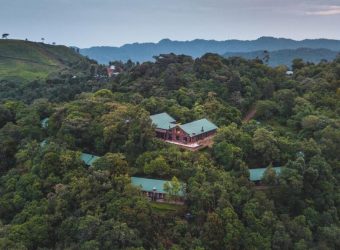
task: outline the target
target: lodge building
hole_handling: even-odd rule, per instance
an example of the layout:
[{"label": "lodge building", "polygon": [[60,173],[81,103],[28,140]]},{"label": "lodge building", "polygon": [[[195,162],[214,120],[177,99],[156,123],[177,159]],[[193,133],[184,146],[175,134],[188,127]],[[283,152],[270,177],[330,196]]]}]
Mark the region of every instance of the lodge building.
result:
[{"label": "lodge building", "polygon": [[202,119],[194,121],[189,123],[183,124],[177,124],[175,119],[168,114],[164,112],[159,114],[149,116],[151,117],[152,123],[156,128],[156,137],[160,138],[167,141],[175,142],[183,144],[193,144],[212,136],[216,133],[218,127],[207,119]]},{"label": "lodge building", "polygon": [[[145,178],[137,177],[131,177],[131,184],[136,187],[139,187],[144,195],[148,197],[150,200],[155,201],[163,202],[165,201],[168,194],[164,189],[164,184],[167,182],[172,182],[170,181],[162,180]],[[181,183],[181,188],[178,194],[177,195],[177,202],[180,203],[184,201],[184,185],[185,184]]]},{"label": "lodge building", "polygon": [[[268,169],[266,168],[257,168],[253,169],[249,169],[249,177],[250,181],[254,182],[256,184],[261,184],[261,182],[265,174],[265,171]],[[272,167],[272,168],[277,176],[281,174],[282,168],[283,167]]]}]

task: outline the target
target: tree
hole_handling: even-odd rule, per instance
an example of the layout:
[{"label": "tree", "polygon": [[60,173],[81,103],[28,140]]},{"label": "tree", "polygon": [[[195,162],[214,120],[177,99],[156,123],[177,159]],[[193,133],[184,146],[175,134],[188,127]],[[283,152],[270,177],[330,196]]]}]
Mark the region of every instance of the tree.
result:
[{"label": "tree", "polygon": [[239,128],[236,123],[233,123],[228,126],[223,126],[218,129],[217,133],[214,138],[214,143],[226,142],[230,144],[234,145],[239,148],[244,152],[248,153],[248,152],[252,151],[252,139],[250,135],[246,132],[245,132],[243,128]]},{"label": "tree", "polygon": [[319,128],[320,122],[320,117],[314,115],[311,115],[304,117],[301,123],[303,129],[308,130],[313,132]]},{"label": "tree", "polygon": [[292,67],[293,71],[295,71],[301,69],[305,66],[305,64],[303,60],[304,59],[298,58],[296,59],[294,59],[292,63]]},{"label": "tree", "polygon": [[275,170],[273,169],[272,165],[269,165],[266,169],[264,173],[263,180],[262,178],[263,183],[267,184],[268,185],[275,185],[277,183],[276,174]]},{"label": "tree", "polygon": [[292,90],[288,89],[283,89],[275,92],[274,97],[275,100],[277,104],[278,110],[283,117],[289,117],[292,113],[292,109],[294,108],[295,104],[295,100],[296,94],[297,93]]},{"label": "tree", "polygon": [[256,103],[256,117],[262,119],[272,119],[277,112],[278,108],[276,107],[278,106],[276,102],[269,100],[261,100]]},{"label": "tree", "polygon": [[167,194],[168,195],[170,200],[173,199],[177,200],[176,199],[180,194],[182,187],[182,186],[178,179],[177,179],[175,175],[170,181],[164,183],[164,190]]},{"label": "tree", "polygon": [[276,226],[275,233],[274,231],[272,242],[272,248],[275,250],[287,250],[292,248],[292,241],[289,234],[287,233],[285,228],[283,224],[280,221]]},{"label": "tree", "polygon": [[282,170],[279,176],[279,183],[280,183],[278,192],[275,193],[275,199],[278,205],[281,205],[284,209],[295,213],[299,213],[301,208],[302,209],[304,205],[301,199],[301,194],[303,191],[303,177],[297,169],[303,168],[302,164],[298,161],[295,162],[289,161]]},{"label": "tree", "polygon": [[117,176],[126,174],[128,170],[128,164],[126,160],[124,155],[121,153],[107,153],[106,155],[102,157],[95,161],[93,165],[95,169],[106,170],[110,172],[113,175]]},{"label": "tree", "polygon": [[329,248],[332,249],[339,249],[340,247],[340,230],[338,226],[334,225],[327,225],[329,226],[320,227],[319,229],[318,238],[320,243],[326,243]]},{"label": "tree", "polygon": [[239,110],[234,107],[231,106],[222,102],[222,101],[215,97],[215,96],[211,91],[208,95],[208,97],[203,104],[199,104],[197,103],[194,108],[194,112],[195,112],[197,117],[201,117],[203,116],[211,119],[217,126],[228,125],[232,123],[232,122],[239,123],[240,123],[240,117],[241,115]]},{"label": "tree", "polygon": [[225,249],[239,249],[242,241],[242,236],[244,231],[244,227],[233,208],[228,207],[228,208],[223,209],[222,214],[221,216],[224,222],[225,237],[224,238]]},{"label": "tree", "polygon": [[2,39],[7,39],[9,35],[8,33],[4,33],[3,35],[2,33]]},{"label": "tree", "polygon": [[223,222],[219,215],[213,212],[207,215],[207,221],[204,223],[203,228],[203,237],[205,245],[210,249],[225,249],[224,241],[225,233]]},{"label": "tree", "polygon": [[213,145],[213,152],[214,156],[219,164],[223,166],[225,169],[229,169],[233,166],[234,162],[236,159],[240,159],[242,156],[242,152],[241,148],[235,146],[224,141],[224,142],[217,143]]},{"label": "tree", "polygon": [[266,50],[264,50],[263,53],[263,59],[262,59],[267,65],[270,59],[270,53]]},{"label": "tree", "polygon": [[264,163],[266,164],[271,163],[279,159],[280,153],[277,140],[275,137],[274,133],[264,128],[260,128],[255,131],[253,139],[254,149],[259,153],[260,153]]},{"label": "tree", "polygon": [[49,236],[49,232],[50,228],[47,220],[47,216],[41,216],[37,215],[28,219],[25,223],[21,224],[14,225],[9,229],[9,233],[8,237],[12,240],[16,242],[20,242],[21,243],[30,249],[34,249],[38,248],[38,246],[42,247],[47,246],[50,242]]},{"label": "tree", "polygon": [[8,122],[13,121],[14,119],[13,115],[10,110],[3,105],[0,105],[0,129]]},{"label": "tree", "polygon": [[169,174],[170,170],[170,168],[167,162],[163,156],[158,156],[158,157],[153,160],[152,160],[144,166],[144,172],[147,174],[156,174],[162,176]]},{"label": "tree", "polygon": [[8,170],[11,166],[15,166],[15,159],[14,157],[21,139],[22,139],[22,133],[19,126],[12,124],[14,123],[8,122],[4,127],[0,129],[0,172],[4,172]]}]

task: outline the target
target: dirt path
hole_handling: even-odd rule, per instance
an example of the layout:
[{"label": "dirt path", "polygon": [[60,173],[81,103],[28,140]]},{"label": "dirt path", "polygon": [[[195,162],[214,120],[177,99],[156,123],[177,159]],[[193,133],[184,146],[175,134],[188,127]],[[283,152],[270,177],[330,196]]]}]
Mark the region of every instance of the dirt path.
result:
[{"label": "dirt path", "polygon": [[243,118],[242,122],[245,123],[249,122],[255,115],[256,113],[256,108],[254,105],[248,112],[244,118]]}]

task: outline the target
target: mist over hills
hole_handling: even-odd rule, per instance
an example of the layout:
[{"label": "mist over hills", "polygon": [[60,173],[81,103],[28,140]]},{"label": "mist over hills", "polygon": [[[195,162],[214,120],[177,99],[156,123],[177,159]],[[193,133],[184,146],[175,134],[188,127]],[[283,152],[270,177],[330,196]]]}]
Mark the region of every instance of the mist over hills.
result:
[{"label": "mist over hills", "polygon": [[[100,63],[107,63],[110,61],[118,60],[125,61],[129,60],[141,62],[153,60],[153,56],[166,53],[184,54],[189,55],[195,58],[209,52],[224,55],[230,55],[232,53],[249,58],[253,58],[253,53],[257,54],[266,50],[270,52],[275,52],[276,59],[272,58],[273,65],[277,65],[276,61],[290,66],[291,61],[286,61],[292,57],[290,56],[295,54],[294,50],[301,48],[307,48],[311,50],[301,50],[296,54],[303,56],[302,59],[318,62],[320,58],[325,59],[334,58],[340,49],[340,40],[322,39],[307,39],[299,41],[284,38],[262,37],[255,40],[249,40],[245,41],[239,40],[231,40],[221,41],[197,39],[190,41],[174,41],[167,39],[162,40],[157,43],[139,43],[127,44],[120,47],[115,47],[105,46],[80,49],[80,53],[91,58],[96,60]],[[325,52],[318,49],[325,49],[329,51]],[[250,54],[244,54],[244,53],[253,52]]]}]

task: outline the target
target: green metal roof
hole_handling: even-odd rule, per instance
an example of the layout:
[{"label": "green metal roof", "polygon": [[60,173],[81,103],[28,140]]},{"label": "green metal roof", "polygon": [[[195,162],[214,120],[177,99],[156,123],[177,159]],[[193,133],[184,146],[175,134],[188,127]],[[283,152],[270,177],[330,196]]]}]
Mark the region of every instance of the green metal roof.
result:
[{"label": "green metal roof", "polygon": [[[155,187],[157,193],[162,193],[166,194],[166,192],[164,190],[164,183],[169,182],[165,180],[152,179],[136,177],[131,177],[131,181],[132,185],[139,187],[140,187],[142,191],[152,192]],[[179,192],[179,196],[183,196],[183,190]]]},{"label": "green metal roof", "polygon": [[150,117],[152,121],[152,125],[153,123],[157,128],[167,130],[176,126],[176,124],[172,124],[176,122],[177,121],[168,114],[164,112],[165,113],[163,113],[152,115]]},{"label": "green metal roof", "polygon": [[[86,165],[91,166],[92,166],[95,161],[100,158],[100,157],[93,155],[85,153],[81,153],[80,159],[81,157],[81,159]],[[46,139],[44,140],[40,143],[40,145],[43,149],[48,143],[48,140]]]},{"label": "green metal roof", "polygon": [[[262,179],[267,168],[258,168],[256,169],[249,169],[250,176],[250,180],[253,181],[258,181],[262,180]],[[276,173],[278,176],[281,172],[282,167],[273,167],[273,169]]]},{"label": "green metal roof", "polygon": [[192,122],[181,125],[179,125],[179,127],[191,136],[200,135],[200,134],[214,130],[216,130],[218,127],[207,119],[201,119]]},{"label": "green metal roof", "polygon": [[41,124],[42,128],[47,128],[48,126],[48,124],[49,118],[43,118],[45,119],[41,120]]},{"label": "green metal roof", "polygon": [[81,155],[81,159],[86,165],[91,166],[92,166],[92,165],[94,162],[95,161],[100,158],[100,157],[93,155],[85,153],[82,153]]},{"label": "green metal roof", "polygon": [[42,148],[46,146],[48,142],[48,140],[46,139],[44,140],[40,143],[40,145]]}]

